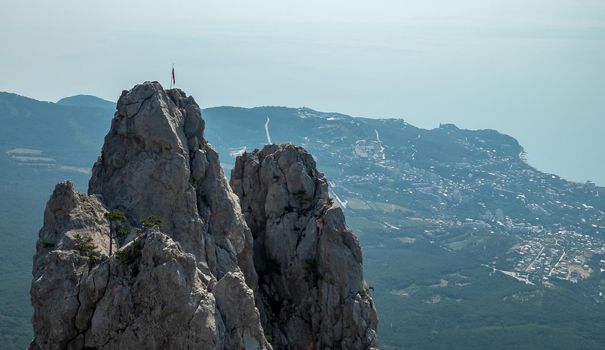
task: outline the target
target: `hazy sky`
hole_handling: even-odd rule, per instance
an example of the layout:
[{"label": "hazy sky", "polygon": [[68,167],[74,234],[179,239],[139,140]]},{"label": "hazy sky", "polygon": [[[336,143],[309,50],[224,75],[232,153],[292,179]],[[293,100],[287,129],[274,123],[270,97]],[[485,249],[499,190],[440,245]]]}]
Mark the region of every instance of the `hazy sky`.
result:
[{"label": "hazy sky", "polygon": [[526,149],[531,165],[576,181],[593,180],[605,186],[605,0],[383,0],[361,1],[276,0],[166,1],[0,0],[0,90],[52,101],[74,94],[92,94],[114,101],[122,90],[144,80],[158,80],[167,86],[171,62],[175,62],[178,86],[194,96],[205,107],[221,105],[251,106],[268,105],[302,106],[366,117],[402,117],[414,125],[431,128],[442,122],[452,122],[463,128],[492,128],[516,137]]}]

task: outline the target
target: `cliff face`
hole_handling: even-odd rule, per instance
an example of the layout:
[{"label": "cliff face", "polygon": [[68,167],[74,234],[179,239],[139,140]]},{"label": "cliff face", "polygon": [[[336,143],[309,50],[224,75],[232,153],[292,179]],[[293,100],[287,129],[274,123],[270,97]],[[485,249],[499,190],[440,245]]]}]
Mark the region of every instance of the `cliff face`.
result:
[{"label": "cliff face", "polygon": [[303,148],[290,145],[268,145],[263,150],[244,154],[237,159],[231,180],[231,186],[240,199],[244,215],[254,237],[254,260],[259,279],[259,297],[257,301],[261,314],[265,333],[271,335],[277,348],[285,348],[294,343],[293,349],[306,349],[309,343],[316,349],[365,349],[377,346],[376,333],[377,320],[374,306],[368,288],[363,279],[361,250],[357,239],[346,226],[342,210],[334,206],[329,198],[326,178],[316,170],[315,160]]},{"label": "cliff face", "polygon": [[[157,83],[147,82],[122,93],[100,157],[94,166],[87,195],[76,192],[69,182],[58,184],[48,203],[34,261],[31,295],[34,312],[33,324],[35,336],[30,349],[117,349],[138,348],[161,349],[271,349],[268,339],[278,348],[304,349],[313,348],[367,348],[375,345],[376,315],[361,272],[361,254],[356,239],[345,226],[342,211],[329,207],[325,180],[316,170],[311,157],[299,148],[271,146],[275,152],[282,153],[280,167],[264,169],[264,173],[286,168],[293,173],[279,189],[268,186],[269,182],[249,179],[236,175],[232,181],[246,207],[263,208],[242,214],[238,199],[226,181],[216,153],[203,137],[204,123],[197,103],[178,89],[165,90]],[[296,208],[280,226],[273,223],[291,204],[282,205],[285,198],[300,198]],[[235,174],[242,174],[248,163],[266,151],[239,159]],[[273,276],[268,270],[276,261],[284,278]],[[241,195],[245,192],[272,193],[267,197]],[[257,274],[262,276],[260,287]]]}]

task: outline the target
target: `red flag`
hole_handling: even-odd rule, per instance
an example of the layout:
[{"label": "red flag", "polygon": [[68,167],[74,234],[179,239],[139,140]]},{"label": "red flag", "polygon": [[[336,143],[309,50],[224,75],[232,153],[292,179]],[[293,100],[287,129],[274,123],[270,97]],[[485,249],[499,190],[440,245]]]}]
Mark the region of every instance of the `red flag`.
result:
[{"label": "red flag", "polygon": [[172,66],[172,84],[175,85],[176,83],[175,79],[175,75],[174,66]]}]

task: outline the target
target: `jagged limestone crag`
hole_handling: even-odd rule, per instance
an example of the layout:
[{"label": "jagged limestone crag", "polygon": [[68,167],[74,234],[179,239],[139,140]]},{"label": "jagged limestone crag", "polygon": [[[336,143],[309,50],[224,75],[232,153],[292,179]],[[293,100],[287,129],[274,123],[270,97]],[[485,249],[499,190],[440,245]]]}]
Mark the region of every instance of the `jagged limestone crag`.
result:
[{"label": "jagged limestone crag", "polygon": [[[197,103],[178,89],[165,91],[158,83],[144,83],[122,94],[100,157],[94,167],[88,195],[76,193],[69,183],[59,184],[48,203],[34,261],[34,278],[31,294],[34,311],[33,325],[35,334],[31,349],[126,349],[130,348],[169,349],[200,348],[257,349],[270,347],[265,339],[251,288],[257,284],[252,262],[251,236],[240,211],[237,198],[230,189],[214,151],[203,138],[204,125]],[[109,209],[125,212],[129,228],[140,227],[143,219],[152,214],[162,219],[160,231],[144,234],[117,252],[127,258],[107,257],[109,223],[103,216]],[[95,265],[75,249],[75,233],[91,238],[101,256]],[[133,240],[133,233],[122,244]]]},{"label": "jagged limestone crag", "polygon": [[[204,123],[197,103],[178,89],[164,90],[157,82],[147,82],[122,93],[99,159],[94,166],[87,195],[76,192],[70,182],[59,183],[48,202],[34,260],[31,297],[34,308],[33,324],[35,336],[30,349],[272,349],[262,323],[273,325],[284,317],[268,320],[276,314],[266,312],[266,293],[258,287],[257,268],[264,266],[262,261],[267,255],[252,256],[260,241],[254,241],[248,225],[239,204],[222,171],[217,154],[204,139]],[[345,295],[343,287],[321,282],[316,285],[323,290],[313,316],[340,328],[331,335],[320,329],[322,340],[294,336],[290,321],[275,342],[275,348],[305,349],[342,348],[366,348],[375,343],[375,314],[361,275],[361,257],[358,244],[345,226],[341,211],[325,208],[317,222],[323,235],[317,236],[318,241],[304,243],[321,248],[317,269],[332,279],[331,265],[354,263],[351,267],[333,268],[340,273],[347,271],[349,277],[341,276],[337,283],[350,283],[355,295]],[[110,245],[109,236],[116,226],[106,214],[118,210],[126,215],[120,222],[121,236]],[[262,282],[263,287],[279,290],[299,288],[300,284],[284,285],[283,281],[273,287]],[[161,219],[161,224],[149,226],[146,219],[151,214]],[[310,305],[299,292],[292,305]],[[350,253],[340,247],[344,236],[351,248]],[[327,193],[321,192],[316,202],[327,200]],[[284,232],[284,237],[291,237],[293,232]]]},{"label": "jagged limestone crag", "polygon": [[218,154],[208,144],[203,136],[204,124],[199,107],[192,97],[188,97],[178,89],[164,91],[158,83],[149,83],[136,86],[133,90],[123,93],[118,102],[117,112],[105,141],[101,156],[94,166],[88,194],[99,194],[107,206],[113,209],[123,209],[135,223],[151,213],[162,219],[162,229],[181,244],[186,251],[194,254],[204,272],[207,266],[211,273],[219,278],[236,267],[239,260],[251,288],[255,286],[255,275],[251,261],[251,237],[239,210],[236,197],[230,189],[219,163]]},{"label": "jagged limestone crag", "polygon": [[332,205],[325,176],[317,171],[314,158],[302,148],[291,145],[267,145],[263,150],[243,154],[237,159],[230,183],[235,193],[239,196],[245,217],[254,237],[254,260],[259,279],[259,299],[257,303],[261,312],[265,333],[271,335],[275,348],[310,349],[365,349],[377,346],[376,332],[377,322],[376,313],[368,288],[363,279],[361,250],[357,239],[347,227],[342,210]]}]

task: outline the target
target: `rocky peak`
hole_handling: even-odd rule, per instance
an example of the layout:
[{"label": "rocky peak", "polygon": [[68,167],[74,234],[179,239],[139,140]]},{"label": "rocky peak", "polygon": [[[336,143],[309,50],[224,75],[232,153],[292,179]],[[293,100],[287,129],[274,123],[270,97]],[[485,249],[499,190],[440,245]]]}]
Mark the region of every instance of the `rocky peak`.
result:
[{"label": "rocky peak", "polygon": [[240,199],[245,218],[252,231],[254,242],[254,262],[259,278],[259,306],[265,331],[273,338],[275,347],[280,349],[297,344],[293,349],[324,348],[365,349],[377,346],[376,332],[377,322],[375,309],[367,286],[363,279],[361,250],[358,241],[346,225],[342,210],[334,205],[329,197],[326,178],[317,170],[313,157],[302,148],[291,145],[268,145],[262,150],[244,154],[237,158],[230,184]]},{"label": "rocky peak", "polygon": [[192,97],[177,89],[165,90],[156,82],[149,82],[135,86],[132,90],[123,92],[117,103],[117,109],[110,131],[106,137],[101,156],[94,166],[88,193],[100,196],[108,207],[125,212],[130,221],[137,224],[150,215],[154,215],[162,219],[161,229],[182,245],[185,251],[195,254],[201,269],[211,275],[219,277],[241,265],[250,287],[254,287],[256,278],[251,261],[251,236],[242,216],[235,196],[230,189],[219,162],[218,155],[203,137],[204,124],[199,107]]},{"label": "rocky peak", "polygon": [[[252,238],[241,213],[237,198],[231,190],[220,166],[217,154],[203,137],[204,124],[198,104],[179,90],[165,90],[156,82],[147,82],[122,93],[99,159],[94,166],[88,195],[75,192],[71,183],[60,183],[56,188],[48,203],[35,258],[31,295],[35,313],[33,322],[35,334],[31,349],[136,348],[202,348],[211,344],[211,348],[243,348],[250,349],[271,348],[264,337],[252,289],[257,285],[252,260]],[[128,235],[114,241],[113,255],[108,256],[111,224],[105,216],[110,210],[125,213],[121,224]],[[150,233],[145,219],[152,215],[158,219],[158,226]]]},{"label": "rocky peak", "polygon": [[[330,205],[325,178],[317,171],[312,157],[302,149],[292,146],[269,146],[262,151],[239,158],[232,182],[246,209],[242,212],[239,199],[227,182],[215,151],[204,138],[204,125],[199,106],[180,89],[165,90],[156,82],[146,82],[122,93],[100,156],[94,166],[87,194],[77,193],[70,182],[59,183],[48,202],[34,260],[31,295],[34,312],[33,324],[35,336],[30,349],[116,349],[137,348],[160,349],[271,349],[270,341],[279,349],[337,348],[363,349],[375,346],[376,315],[361,271],[361,255],[357,241],[345,225],[343,213]],[[263,278],[259,288],[258,273]]]}]

